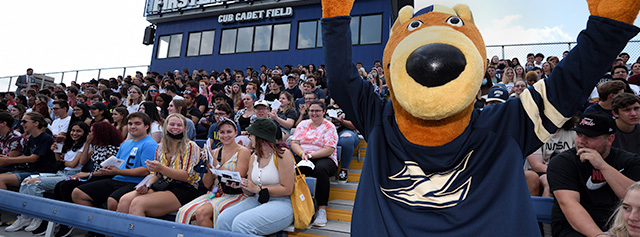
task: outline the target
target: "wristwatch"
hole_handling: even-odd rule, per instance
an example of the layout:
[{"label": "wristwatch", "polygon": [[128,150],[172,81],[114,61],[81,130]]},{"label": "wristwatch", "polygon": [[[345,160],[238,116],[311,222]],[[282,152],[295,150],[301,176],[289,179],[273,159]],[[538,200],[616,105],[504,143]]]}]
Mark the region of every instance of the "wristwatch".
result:
[{"label": "wristwatch", "polygon": [[222,166],[219,162],[215,167],[215,169],[217,169],[221,167]]}]

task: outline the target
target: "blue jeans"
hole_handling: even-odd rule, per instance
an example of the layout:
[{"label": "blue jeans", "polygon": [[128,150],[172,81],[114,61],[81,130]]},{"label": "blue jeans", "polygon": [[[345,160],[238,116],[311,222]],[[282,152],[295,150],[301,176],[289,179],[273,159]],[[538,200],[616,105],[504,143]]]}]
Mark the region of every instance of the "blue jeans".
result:
[{"label": "blue jeans", "polygon": [[216,221],[216,226],[221,230],[231,231],[236,232],[255,235],[268,235],[279,231],[287,227],[293,223],[294,217],[291,201],[289,196],[281,197],[270,197],[269,201],[263,204],[258,203],[258,193],[254,197],[249,197],[238,204],[228,208],[220,213]]},{"label": "blue jeans", "polygon": [[79,170],[64,170],[58,171],[55,175],[49,176],[44,176],[38,177],[42,180],[36,182],[32,184],[28,184],[28,182],[21,182],[20,188],[19,192],[25,194],[31,195],[38,196],[42,197],[44,192],[49,191],[53,191],[55,187],[58,182],[63,181],[68,177],[72,176],[81,171]]},{"label": "blue jeans", "polygon": [[352,130],[348,129],[343,129],[339,134],[339,139],[337,145],[341,147],[340,169],[348,169],[350,163],[353,156],[353,152],[359,143],[359,139],[356,133]]}]

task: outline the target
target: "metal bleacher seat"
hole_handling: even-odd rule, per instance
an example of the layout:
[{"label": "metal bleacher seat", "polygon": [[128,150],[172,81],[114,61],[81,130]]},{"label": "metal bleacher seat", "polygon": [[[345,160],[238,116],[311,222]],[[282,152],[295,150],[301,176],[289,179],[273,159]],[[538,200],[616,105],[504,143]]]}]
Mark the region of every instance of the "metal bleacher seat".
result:
[{"label": "metal bleacher seat", "polygon": [[532,204],[533,202],[534,211],[536,215],[538,222],[547,223],[551,223],[552,215],[552,210],[553,202],[554,198],[548,197],[543,197],[531,196]]}]

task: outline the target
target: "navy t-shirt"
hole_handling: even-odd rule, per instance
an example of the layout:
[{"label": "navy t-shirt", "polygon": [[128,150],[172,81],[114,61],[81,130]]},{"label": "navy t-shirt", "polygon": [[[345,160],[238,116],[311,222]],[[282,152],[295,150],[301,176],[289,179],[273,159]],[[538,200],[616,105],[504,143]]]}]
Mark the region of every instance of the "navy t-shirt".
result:
[{"label": "navy t-shirt", "polygon": [[53,136],[45,132],[42,132],[39,136],[35,137],[30,137],[27,143],[27,148],[24,153],[25,156],[29,156],[33,154],[39,155],[38,159],[34,162],[29,164],[28,171],[32,172],[49,173],[54,173],[57,171],[56,166],[56,162],[55,157],[53,152],[50,148],[54,141]]}]

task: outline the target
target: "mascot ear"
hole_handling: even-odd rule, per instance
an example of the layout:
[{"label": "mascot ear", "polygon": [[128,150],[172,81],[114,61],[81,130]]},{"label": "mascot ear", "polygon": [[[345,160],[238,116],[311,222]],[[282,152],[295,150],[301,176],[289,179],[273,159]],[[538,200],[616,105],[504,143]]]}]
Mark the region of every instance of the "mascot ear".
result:
[{"label": "mascot ear", "polygon": [[414,11],[413,7],[409,6],[405,6],[399,11],[398,16],[398,17],[392,27],[390,34],[390,36],[396,31],[399,26],[408,21],[413,17],[413,11]]},{"label": "mascot ear", "polygon": [[454,6],[453,9],[463,20],[463,21],[470,22],[474,24],[475,24],[474,21],[471,10],[470,9],[466,4],[458,4]]}]

